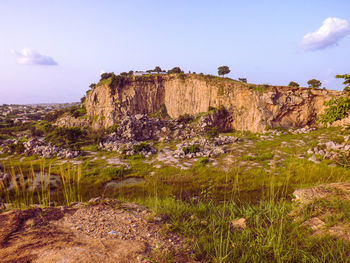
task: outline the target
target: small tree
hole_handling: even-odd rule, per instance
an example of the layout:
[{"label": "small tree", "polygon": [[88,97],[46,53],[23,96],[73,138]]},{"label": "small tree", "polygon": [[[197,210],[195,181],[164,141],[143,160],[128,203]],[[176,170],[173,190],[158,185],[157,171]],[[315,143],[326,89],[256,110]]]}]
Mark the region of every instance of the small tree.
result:
[{"label": "small tree", "polygon": [[346,74],[342,75],[336,75],[335,77],[338,79],[344,79],[345,81],[343,83],[345,86],[343,90],[346,94],[347,93],[348,96],[350,96],[350,74]]},{"label": "small tree", "polygon": [[218,75],[222,75],[223,76],[230,73],[230,70],[228,66],[222,66],[218,67]]},{"label": "small tree", "polygon": [[179,68],[181,67],[174,67],[173,69],[169,70],[168,71],[169,74],[172,74],[177,73],[175,74],[183,73],[183,71]]},{"label": "small tree", "polygon": [[343,83],[345,85],[344,89],[345,95],[338,98],[333,98],[329,101],[325,102],[324,105],[327,106],[324,113],[320,117],[319,122],[323,123],[326,127],[329,124],[331,124],[336,121],[340,120],[348,116],[349,115],[350,107],[350,76],[349,74],[345,74],[343,75],[336,75],[336,78],[341,78],[345,80]]},{"label": "small tree", "polygon": [[108,79],[109,78],[113,76],[115,76],[114,72],[110,72],[112,73],[105,73],[101,74],[101,79],[100,80]]},{"label": "small tree", "polygon": [[127,76],[129,74],[126,72],[121,72],[120,75],[123,76]]},{"label": "small tree", "polygon": [[300,85],[296,82],[292,81],[287,85],[290,87],[299,87]]},{"label": "small tree", "polygon": [[238,80],[244,83],[247,83],[247,78],[238,78]]},{"label": "small tree", "polygon": [[92,83],[88,86],[92,89],[94,89],[96,86],[96,84],[94,83]]},{"label": "small tree", "polygon": [[129,76],[132,76],[134,73],[133,69],[132,71],[131,69],[128,73]]},{"label": "small tree", "polygon": [[154,72],[157,72],[158,74],[163,71],[162,70],[159,66],[158,66],[156,66],[154,70]]},{"label": "small tree", "polygon": [[312,79],[307,82],[307,83],[309,86],[309,88],[318,88],[322,85],[321,81],[314,79]]}]

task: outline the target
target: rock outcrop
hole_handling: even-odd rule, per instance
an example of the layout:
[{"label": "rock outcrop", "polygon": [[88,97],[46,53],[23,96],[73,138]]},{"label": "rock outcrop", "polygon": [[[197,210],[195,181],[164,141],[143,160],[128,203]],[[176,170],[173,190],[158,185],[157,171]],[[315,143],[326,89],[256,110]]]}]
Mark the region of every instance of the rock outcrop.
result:
[{"label": "rock outcrop", "polygon": [[[317,115],[324,111],[323,102],[335,97],[341,96],[342,92],[328,90],[261,85],[246,84],[229,79],[210,76],[191,74],[172,74],[170,75],[159,75],[124,77],[118,77],[117,82],[109,79],[102,81],[86,94],[85,105],[90,122],[93,128],[108,127],[116,123],[124,117],[139,114],[155,114],[165,108],[168,115],[172,118],[177,118],[182,115],[187,114],[195,115],[203,112],[207,112],[210,107],[218,108],[223,107],[228,113],[224,120],[224,125],[228,128],[239,130],[248,130],[254,132],[260,132],[269,127],[293,128],[316,124]],[[70,124],[75,125],[72,121],[64,124]]]}]

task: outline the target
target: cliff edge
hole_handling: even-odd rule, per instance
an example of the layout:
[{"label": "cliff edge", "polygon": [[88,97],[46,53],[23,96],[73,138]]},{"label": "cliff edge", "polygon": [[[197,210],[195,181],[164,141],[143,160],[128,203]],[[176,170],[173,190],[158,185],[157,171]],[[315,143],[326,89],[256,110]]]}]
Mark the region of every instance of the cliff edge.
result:
[{"label": "cliff edge", "polygon": [[[227,126],[236,130],[246,130],[254,132],[260,132],[268,128],[280,127],[284,128],[303,127],[307,125],[315,125],[318,114],[323,113],[325,107],[323,103],[333,97],[341,96],[343,92],[322,89],[298,88],[282,86],[258,85],[243,83],[231,79],[205,75],[189,74],[172,74],[166,75],[131,76],[132,77],[115,76],[101,81],[92,89],[88,91],[84,103],[88,118],[83,121],[88,122],[95,128],[108,127],[114,124],[127,115],[146,114],[154,114],[160,111],[165,111],[172,118],[177,118],[182,115],[187,114],[193,115],[208,111],[210,107],[218,108],[223,106],[228,113]],[[61,125],[69,125],[70,121],[62,119],[57,122]]]}]

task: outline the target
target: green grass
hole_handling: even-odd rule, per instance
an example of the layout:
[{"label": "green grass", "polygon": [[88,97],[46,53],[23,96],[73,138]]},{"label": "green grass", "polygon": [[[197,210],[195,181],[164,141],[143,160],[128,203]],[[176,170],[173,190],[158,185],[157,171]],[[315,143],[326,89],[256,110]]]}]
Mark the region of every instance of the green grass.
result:
[{"label": "green grass", "polygon": [[264,153],[260,153],[257,155],[251,156],[253,155],[246,155],[242,156],[242,160],[251,161],[263,161],[272,159],[274,155],[272,155],[274,154],[270,152],[266,152]]},{"label": "green grass", "polygon": [[[165,229],[176,232],[189,242],[194,250],[196,259],[202,262],[349,262],[349,243],[329,237],[316,238],[312,237],[310,231],[296,222],[288,215],[293,208],[291,203],[286,201],[277,202],[264,200],[255,205],[230,202],[218,205],[211,201],[207,202],[188,203],[172,198],[161,199],[153,198],[138,201],[151,208],[154,213],[166,219]],[[232,229],[229,222],[244,217],[247,221],[247,229],[241,231]]]},{"label": "green grass", "polygon": [[[85,200],[102,195],[128,201],[134,201],[147,206],[164,220],[163,228],[177,233],[193,248],[196,260],[203,262],[350,262],[350,245],[338,238],[327,236],[313,236],[310,230],[301,223],[313,217],[320,217],[330,227],[350,222],[350,203],[340,198],[334,193],[335,198],[330,200],[319,199],[297,211],[298,221],[292,215],[297,206],[291,201],[293,190],[326,183],[350,181],[350,169],[345,167],[330,167],[328,160],[322,160],[320,164],[315,164],[304,159],[299,159],[295,156],[315,146],[321,138],[341,142],[348,131],[342,131],[338,128],[316,130],[307,134],[284,134],[268,139],[259,138],[259,134],[247,132],[234,132],[224,134],[238,136],[241,140],[236,142],[230,152],[213,161],[202,157],[189,170],[182,170],[157,161],[151,164],[151,159],[136,155],[123,159],[131,168],[127,168],[106,162],[111,158],[116,158],[116,153],[99,150],[95,156],[83,156],[77,159],[82,161],[81,169],[71,164],[60,164],[56,158],[46,160],[18,155],[11,156],[10,160],[4,160],[2,166],[26,174],[43,170],[43,174],[60,175],[62,185],[58,191],[49,193],[39,189],[32,193],[24,191],[19,179],[17,191],[7,192],[1,191],[1,197],[23,208],[35,202],[43,204],[68,204],[73,201]],[[121,180],[130,177],[142,177],[146,182],[133,186],[121,187],[112,192],[103,192],[103,187],[106,182],[113,180]],[[230,222],[243,217],[247,220],[247,228],[243,230],[232,229]],[[219,162],[228,157],[236,158],[234,163],[225,165],[227,171],[211,165],[215,161]],[[242,167],[238,165],[241,160],[257,162],[263,168]],[[165,146],[175,148],[175,142],[155,144],[158,150]],[[84,150],[97,150],[91,143]],[[273,161],[271,167],[266,168],[269,160]],[[161,164],[161,168],[155,169],[154,164]],[[243,152],[236,151],[240,147],[245,147]],[[170,255],[168,261],[172,263]],[[301,142],[301,146],[296,145]]]},{"label": "green grass", "polygon": [[30,167],[23,170],[20,166],[4,166],[4,172],[10,174],[10,182],[0,182],[0,197],[4,202],[13,204],[15,207],[20,209],[29,207],[34,204],[39,204],[45,206],[51,206],[54,204],[64,204],[68,205],[73,202],[82,201],[80,190],[81,171],[80,167],[76,168],[68,165],[63,165],[55,170],[59,169],[58,178],[60,178],[60,188],[54,192],[53,186],[50,180],[55,174],[50,163],[48,166],[45,162],[42,162],[38,168],[36,164],[32,164]]}]

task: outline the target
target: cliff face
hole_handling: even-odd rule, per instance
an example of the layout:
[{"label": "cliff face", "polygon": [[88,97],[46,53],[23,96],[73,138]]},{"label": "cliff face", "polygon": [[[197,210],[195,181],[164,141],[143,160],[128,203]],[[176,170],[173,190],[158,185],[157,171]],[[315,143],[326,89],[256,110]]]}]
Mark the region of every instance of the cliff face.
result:
[{"label": "cliff face", "polygon": [[248,130],[254,132],[259,132],[269,127],[300,127],[315,124],[317,115],[324,110],[323,102],[334,96],[340,96],[343,92],[303,88],[295,88],[279,86],[263,86],[246,84],[227,79],[189,74],[185,75],[146,76],[121,79],[116,83],[106,80],[101,82],[87,94],[85,105],[90,120],[95,128],[111,126],[126,115],[143,114],[151,114],[165,107],[170,117],[176,118],[184,114],[196,114],[208,111],[208,107],[218,108],[223,105],[229,113],[228,124],[231,128],[238,130]]}]

